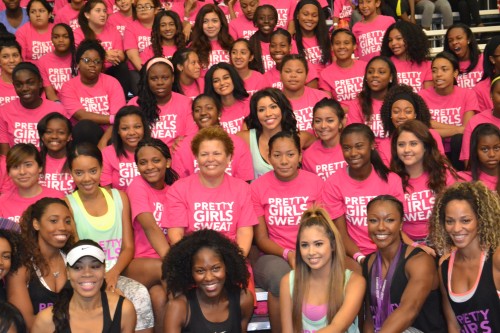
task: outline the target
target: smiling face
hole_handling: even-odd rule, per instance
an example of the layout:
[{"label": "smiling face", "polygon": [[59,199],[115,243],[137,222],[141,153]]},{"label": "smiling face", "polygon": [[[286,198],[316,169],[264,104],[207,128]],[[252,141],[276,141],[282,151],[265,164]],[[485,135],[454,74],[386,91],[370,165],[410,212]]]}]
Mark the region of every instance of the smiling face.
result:
[{"label": "smiling face", "polygon": [[406,46],[406,42],[403,36],[400,31],[396,29],[392,29],[389,34],[388,39],[388,45],[390,49],[396,58],[401,59],[406,59],[406,54],[407,50]]},{"label": "smiling face", "polygon": [[55,48],[56,52],[61,54],[65,53],[69,50],[70,46],[70,41],[69,34],[66,29],[62,26],[57,26],[52,30],[51,39],[51,40]]},{"label": "smiling face", "polygon": [[226,279],[226,268],[223,260],[215,251],[209,248],[202,248],[194,254],[192,261],[192,275],[198,291],[203,293],[206,297],[213,298],[218,296],[222,293]]},{"label": "smiling face", "polygon": [[339,140],[339,136],[342,125],[337,115],[334,110],[330,107],[323,107],[318,109],[314,112],[313,119],[313,128],[316,134],[321,141],[336,144]]},{"label": "smiling face", "polygon": [[203,25],[202,28],[204,33],[210,41],[217,40],[221,28],[221,23],[220,19],[216,13],[212,12],[205,14],[203,21]]},{"label": "smiling face", "polygon": [[137,153],[137,168],[141,175],[153,188],[158,189],[163,189],[165,185],[165,176],[167,168],[169,168],[171,164],[171,160],[166,158],[158,149],[149,146],[145,146],[140,149]]},{"label": "smiling face", "polygon": [[398,100],[394,102],[391,108],[391,120],[394,126],[397,128],[404,123],[409,120],[416,119],[416,114],[414,106],[408,100],[402,99],[403,100]]},{"label": "smiling face", "polygon": [[298,13],[298,16],[297,16],[300,27],[305,35],[310,36],[314,35],[314,31],[318,25],[319,19],[319,14],[317,6],[311,4],[307,4],[302,7]]},{"label": "smiling face", "polygon": [[463,249],[471,245],[479,247],[478,226],[478,221],[477,216],[469,203],[465,200],[452,200],[445,206],[445,229],[455,246],[459,249]]},{"label": "smiling face", "polygon": [[402,131],[397,140],[397,154],[399,159],[403,162],[406,167],[413,167],[417,166],[423,169],[423,161],[425,150],[423,142],[416,137],[412,132]]},{"label": "smiling face", "polygon": [[75,293],[80,295],[85,298],[91,298],[96,296],[100,291],[100,289],[104,281],[105,271],[105,265],[95,258],[89,256],[85,256],[77,261],[73,266],[67,268],[68,278]]},{"label": "smiling face", "polygon": [[161,37],[166,40],[172,40],[177,32],[177,28],[176,27],[175,22],[172,17],[168,16],[163,16],[160,21],[160,26],[159,28]]},{"label": "smiling face", "polygon": [[383,91],[387,89],[390,82],[393,79],[392,76],[389,65],[383,60],[378,59],[371,62],[366,71],[366,81],[370,89],[374,92],[379,92]]},{"label": "smiling face", "polygon": [[12,180],[15,186],[19,189],[27,190],[31,189],[36,186],[38,186],[38,181],[43,168],[37,162],[34,156],[27,156],[19,165],[11,166],[8,172],[9,176]]},{"label": "smiling face", "polygon": [[490,134],[479,137],[477,147],[477,152],[478,158],[480,165],[481,171],[485,172],[488,174],[495,176],[497,175],[500,161],[500,138],[494,134]]},{"label": "smiling face", "polygon": [[33,227],[38,233],[38,242],[43,243],[50,247],[59,249],[64,247],[66,243],[73,231],[71,216],[71,214],[68,208],[62,204],[58,203],[52,203],[45,208],[45,210],[41,216],[40,220],[34,219],[33,222]]},{"label": "smiling face", "polygon": [[49,121],[47,125],[46,129],[41,138],[43,143],[49,152],[56,154],[65,150],[68,142],[70,141],[71,137],[68,126],[64,120],[55,118]]},{"label": "smiling face", "polygon": [[231,160],[231,155],[228,155],[223,142],[219,140],[205,140],[200,143],[199,148],[198,154],[196,157],[200,170],[200,176],[204,178],[209,178],[213,179],[218,178],[223,178],[225,171]]},{"label": "smiling face", "polygon": [[371,168],[371,161],[370,163],[371,152],[374,148],[374,145],[369,140],[366,136],[361,133],[354,132],[344,136],[341,145],[344,158],[350,168],[354,170],[361,170],[367,168]]},{"label": "smiling face", "polygon": [[215,93],[221,96],[228,96],[232,94],[234,90],[234,86],[233,81],[229,72],[225,69],[219,68],[213,72],[212,82]]},{"label": "smiling face", "polygon": [[371,205],[367,212],[368,234],[377,247],[379,249],[383,249],[395,244],[399,244],[400,240],[400,233],[402,222],[402,217],[395,204],[395,203],[388,201],[377,201]]},{"label": "smiling face", "polygon": [[73,177],[75,185],[78,187],[78,191],[86,195],[90,195],[95,193],[99,191],[100,177],[102,169],[97,159],[91,156],[80,155],[72,161],[71,169],[71,173]]},{"label": "smiling face", "polygon": [[369,21],[376,17],[378,8],[379,8],[381,4],[381,0],[359,0],[359,11],[366,21]]},{"label": "smiling face", "polygon": [[458,59],[463,60],[468,60],[470,55],[469,44],[469,40],[465,31],[461,27],[457,27],[450,30],[448,34],[448,38],[447,42],[450,49],[457,57]]},{"label": "smiling face", "polygon": [[302,159],[302,155],[292,139],[283,137],[285,138],[277,138],[273,143],[269,153],[269,162],[273,167],[276,178],[281,181],[286,182],[295,179],[298,175],[299,164]]},{"label": "smiling face", "polygon": [[253,60],[253,56],[246,43],[244,42],[236,42],[233,46],[230,57],[231,57],[231,62],[235,69],[239,70],[242,69],[248,69],[249,63]]},{"label": "smiling face", "polygon": [[140,116],[135,114],[131,114],[120,118],[118,128],[118,134],[123,143],[123,146],[127,151],[134,152],[136,147],[138,143],[144,136],[144,127]]},{"label": "smiling face", "polygon": [[300,253],[302,259],[311,270],[316,270],[329,269],[331,264],[333,250],[327,235],[323,227],[314,225],[314,226],[306,227],[301,231],[299,239]]},{"label": "smiling face", "polygon": [[273,101],[270,97],[266,96],[260,99],[257,103],[257,116],[260,123],[264,129],[271,131],[278,129],[281,129],[282,113],[280,108],[277,103]]},{"label": "smiling face", "polygon": [[291,46],[289,42],[288,41],[287,37],[281,34],[276,34],[272,36],[269,46],[270,53],[271,57],[276,63],[277,64],[281,64],[283,57],[291,53]]},{"label": "smiling face", "polygon": [[50,15],[49,11],[45,8],[41,2],[35,1],[37,2],[33,2],[30,8],[29,14],[30,22],[35,29],[44,29],[48,27],[49,25],[49,19]]},{"label": "smiling face", "polygon": [[124,13],[128,13],[131,9],[132,7],[132,0],[116,0],[116,4],[120,11]]},{"label": "smiling face", "polygon": [[267,35],[271,34],[274,30],[277,24],[277,18],[274,13],[270,8],[264,8],[260,10],[254,15],[257,15],[256,23],[256,27],[265,35]]},{"label": "smiling face", "polygon": [[41,104],[42,100],[40,94],[42,88],[42,84],[41,79],[30,70],[18,70],[13,78],[13,85],[22,105],[27,108],[36,108]]},{"label": "smiling face", "polygon": [[159,62],[155,64],[151,67],[147,73],[148,84],[150,89],[157,99],[167,99],[171,96],[174,77],[171,68],[167,64]]},{"label": "smiling face", "polygon": [[354,44],[352,36],[346,33],[342,32],[336,34],[333,40],[332,48],[335,56],[339,61],[351,59],[354,52],[357,46]]},{"label": "smiling face", "polygon": [[301,60],[290,60],[285,63],[284,64],[281,71],[281,78],[283,85],[284,90],[287,90],[295,92],[300,90],[304,88],[306,83],[307,77],[307,72],[305,67]]},{"label": "smiling face", "polygon": [[12,254],[12,249],[10,245],[10,244],[6,238],[0,238],[0,280],[3,280],[9,271],[11,266]]},{"label": "smiling face", "polygon": [[434,85],[436,91],[445,91],[450,89],[453,87],[455,79],[458,77],[458,70],[454,70],[453,65],[449,60],[442,58],[438,58],[433,61],[432,66],[432,73]]},{"label": "smiling face", "polygon": [[0,66],[2,75],[11,76],[14,69],[16,65],[22,61],[21,53],[19,51],[16,47],[2,47],[0,51]]},{"label": "smiling face", "polygon": [[207,97],[204,97],[197,99],[194,105],[193,110],[193,118],[199,129],[207,128],[210,127],[215,126],[219,124],[219,113],[216,105],[212,99]]}]

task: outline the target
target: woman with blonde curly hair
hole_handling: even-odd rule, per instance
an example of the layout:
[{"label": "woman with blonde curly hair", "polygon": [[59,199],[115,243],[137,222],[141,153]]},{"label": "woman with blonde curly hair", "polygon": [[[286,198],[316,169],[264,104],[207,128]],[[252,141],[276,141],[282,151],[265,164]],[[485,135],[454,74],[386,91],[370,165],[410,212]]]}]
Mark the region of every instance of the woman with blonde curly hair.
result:
[{"label": "woman with blonde curly hair", "polygon": [[430,223],[430,237],[438,253],[451,252],[450,257],[443,261],[439,270],[441,290],[443,295],[443,305],[449,332],[468,331],[473,328],[478,329],[483,332],[500,332],[500,228],[498,228],[498,217],[500,213],[500,199],[481,182],[472,183],[458,183],[445,190],[436,201]]}]

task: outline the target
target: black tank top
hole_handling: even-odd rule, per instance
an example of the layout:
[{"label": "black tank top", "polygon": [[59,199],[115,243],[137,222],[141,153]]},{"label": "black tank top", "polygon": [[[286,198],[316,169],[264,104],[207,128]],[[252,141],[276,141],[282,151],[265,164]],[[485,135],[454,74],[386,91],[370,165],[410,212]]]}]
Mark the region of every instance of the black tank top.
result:
[{"label": "black tank top", "polygon": [[500,332],[500,300],[498,296],[493,277],[492,253],[490,253],[484,264],[481,274],[477,289],[472,297],[467,301],[460,303],[454,302],[449,296],[448,282],[449,259],[443,262],[441,267],[443,283],[447,292],[448,299],[454,312],[462,332],[476,332],[480,333],[495,332]]},{"label": "black tank top", "polygon": [[193,289],[188,292],[187,298],[190,310],[190,319],[188,325],[181,332],[186,333],[241,333],[241,319],[240,296],[240,291],[232,292],[228,292],[229,306],[229,315],[227,320],[223,322],[217,323],[210,322],[204,317],[199,304],[196,293],[196,289]]},{"label": "black tank top", "polygon": [[[103,328],[102,333],[121,333],[121,325],[122,307],[124,299],[124,296],[119,296],[119,300],[116,307],[114,316],[112,321],[111,318],[110,311],[107,296],[105,292],[101,291],[101,295],[103,312]],[[71,333],[71,329],[68,324],[68,329],[61,333]]]},{"label": "black tank top", "polygon": [[36,275],[31,278],[28,284],[28,290],[31,301],[33,308],[33,312],[35,315],[42,310],[48,307],[53,305],[53,304],[57,299],[57,293],[52,291],[48,289],[44,286]]},{"label": "black tank top", "polygon": [[[411,326],[426,333],[436,333],[447,332],[446,325],[441,305],[441,294],[439,288],[432,290],[423,305],[418,315]],[[405,266],[407,261],[415,255],[423,251],[421,248],[415,248],[408,256],[406,259],[404,255],[401,255],[397,264],[392,281],[390,293],[391,304],[394,309],[398,307],[401,301],[401,298],[408,283],[408,280],[405,273]],[[371,279],[371,273],[373,266],[368,270],[368,261],[373,253],[368,255],[363,264],[363,275],[367,281],[367,291],[368,299],[371,299],[370,293]],[[407,246],[406,244],[402,244],[402,248],[403,254],[406,254]],[[371,308],[376,308],[376,305],[372,305]]]}]

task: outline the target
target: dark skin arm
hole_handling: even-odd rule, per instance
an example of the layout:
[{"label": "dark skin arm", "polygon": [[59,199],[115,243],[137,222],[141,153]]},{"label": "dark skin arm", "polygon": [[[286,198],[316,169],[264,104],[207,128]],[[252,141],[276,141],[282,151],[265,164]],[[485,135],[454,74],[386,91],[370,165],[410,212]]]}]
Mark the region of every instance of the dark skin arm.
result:
[{"label": "dark skin arm", "polygon": [[177,296],[179,297],[169,299],[166,305],[164,320],[164,333],[180,333],[183,327],[187,324],[186,319],[188,315],[188,304],[187,300],[185,296]]}]

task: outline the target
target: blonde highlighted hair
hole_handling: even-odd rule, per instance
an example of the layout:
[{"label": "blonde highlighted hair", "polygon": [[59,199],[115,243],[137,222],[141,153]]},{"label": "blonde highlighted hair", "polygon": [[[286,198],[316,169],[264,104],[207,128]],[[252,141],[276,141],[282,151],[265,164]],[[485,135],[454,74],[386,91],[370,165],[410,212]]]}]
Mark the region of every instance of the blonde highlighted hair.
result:
[{"label": "blonde highlighted hair", "polygon": [[328,213],[322,208],[314,206],[306,210],[302,215],[299,230],[297,235],[296,250],[296,263],[292,301],[292,312],[293,332],[298,333],[302,332],[302,308],[306,299],[311,270],[309,266],[304,261],[300,253],[300,238],[304,229],[316,226],[322,228],[330,242],[332,253],[332,257],[330,265],[331,273],[330,271],[329,280],[325,286],[328,297],[327,306],[327,322],[331,322],[343,303],[344,297],[345,275],[345,249],[339,232],[333,223]]}]

